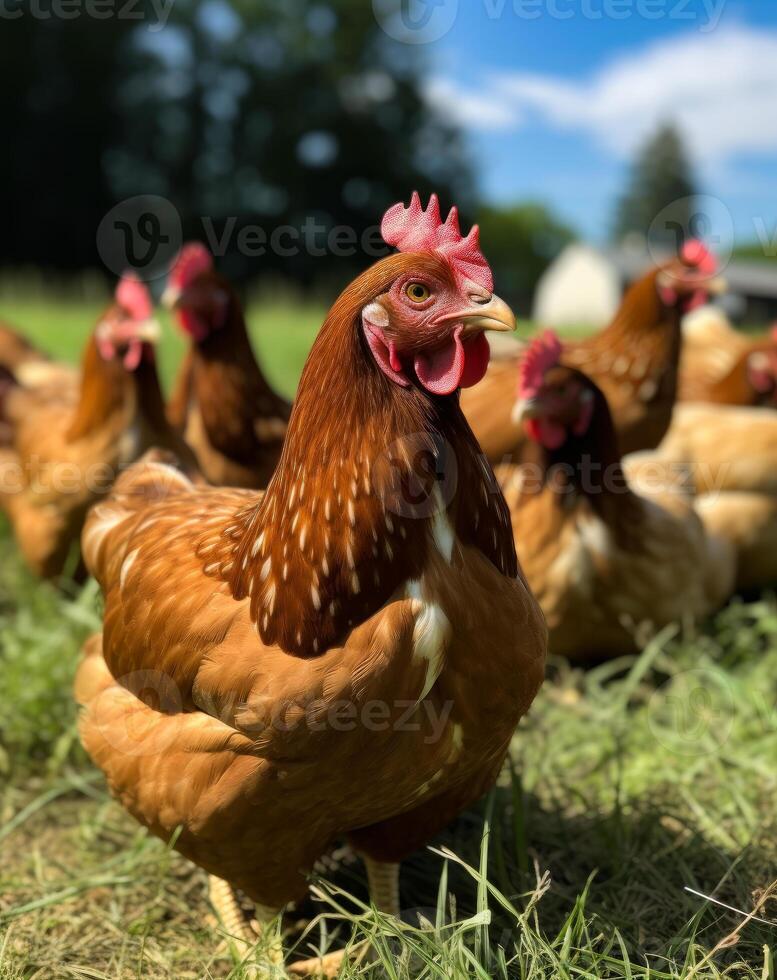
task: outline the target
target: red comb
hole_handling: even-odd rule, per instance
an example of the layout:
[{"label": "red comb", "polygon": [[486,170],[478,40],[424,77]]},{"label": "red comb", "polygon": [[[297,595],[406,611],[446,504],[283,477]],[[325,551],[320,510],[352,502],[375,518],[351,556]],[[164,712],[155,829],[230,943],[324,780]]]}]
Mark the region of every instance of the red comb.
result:
[{"label": "red comb", "polygon": [[546,371],[559,363],[562,350],[562,345],[557,335],[549,328],[532,340],[522,358],[519,367],[518,398],[527,398],[536,395],[543,383]]},{"label": "red comb", "polygon": [[680,257],[684,264],[696,268],[705,275],[714,275],[717,270],[718,264],[716,258],[700,240],[694,239],[689,239],[683,245],[680,252]]},{"label": "red comb", "polygon": [[170,273],[169,284],[181,290],[188,286],[202,274],[212,269],[214,264],[212,255],[206,247],[200,242],[192,242],[183,246]]},{"label": "red comb", "polygon": [[140,280],[134,272],[128,272],[123,275],[116,288],[115,293],[116,302],[128,312],[133,320],[146,320],[152,316],[153,308],[149,292],[147,288]]},{"label": "red comb", "polygon": [[414,191],[408,208],[401,201],[389,209],[384,216],[381,227],[381,234],[386,243],[402,252],[436,251],[449,262],[460,286],[468,280],[493,292],[493,278],[491,270],[479,247],[479,230],[476,224],[465,238],[461,235],[457,207],[452,208],[444,223],[441,218],[437,194],[431,195],[427,209],[423,209],[418,193]]}]

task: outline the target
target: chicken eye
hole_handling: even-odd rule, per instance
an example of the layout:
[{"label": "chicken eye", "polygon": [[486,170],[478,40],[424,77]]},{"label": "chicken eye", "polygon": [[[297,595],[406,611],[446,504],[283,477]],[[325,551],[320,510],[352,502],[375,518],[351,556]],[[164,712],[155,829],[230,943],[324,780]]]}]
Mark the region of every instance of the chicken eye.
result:
[{"label": "chicken eye", "polygon": [[410,300],[415,303],[424,303],[431,295],[431,290],[425,284],[418,282],[410,282],[405,288],[405,293]]}]

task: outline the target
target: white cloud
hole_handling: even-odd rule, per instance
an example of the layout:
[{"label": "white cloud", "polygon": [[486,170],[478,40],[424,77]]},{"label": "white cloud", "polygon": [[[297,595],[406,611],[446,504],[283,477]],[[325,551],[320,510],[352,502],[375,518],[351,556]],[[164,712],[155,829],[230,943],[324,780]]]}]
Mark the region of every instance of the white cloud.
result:
[{"label": "white cloud", "polygon": [[466,129],[493,130],[513,130],[520,121],[520,112],[502,96],[487,93],[481,94],[474,92],[443,78],[436,78],[428,81],[425,86],[424,92],[427,102],[445,118],[449,119]]},{"label": "white cloud", "polygon": [[466,127],[473,127],[472,116],[479,118],[479,128],[518,129],[531,117],[556,130],[583,131],[619,158],[631,154],[638,143],[662,120],[673,119],[679,124],[696,159],[712,164],[723,162],[738,152],[769,153],[777,152],[777,32],[757,31],[741,26],[704,34],[694,33],[663,40],[613,60],[587,79],[572,79],[545,74],[510,72],[490,77],[479,91],[461,91],[446,81],[437,80],[431,88],[449,95],[437,104]]}]

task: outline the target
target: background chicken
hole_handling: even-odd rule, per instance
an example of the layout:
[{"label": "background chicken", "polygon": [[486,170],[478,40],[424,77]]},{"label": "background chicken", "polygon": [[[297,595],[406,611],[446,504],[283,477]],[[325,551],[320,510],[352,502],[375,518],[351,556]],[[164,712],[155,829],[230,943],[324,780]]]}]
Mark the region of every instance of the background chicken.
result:
[{"label": "background chicken", "polygon": [[21,333],[4,323],[0,323],[0,367],[10,374],[18,381],[28,387],[46,384],[77,384],[77,371],[70,365],[54,361]]},{"label": "background chicken", "polygon": [[[716,261],[701,243],[689,240],[675,260],[652,270],[630,287],[614,320],[603,330],[584,340],[564,343],[563,362],[581,370],[591,377],[607,398],[623,454],[657,446],[669,426],[676,397],[682,316],[722,288],[722,282],[714,276]],[[501,357],[492,365],[483,384],[463,397],[462,404],[475,434],[492,463],[503,462],[518,451],[525,438],[521,425],[512,417],[521,351],[517,351],[512,359]]]},{"label": "background chicken", "polygon": [[167,424],[152,348],[158,337],[158,326],[152,319],[152,307],[145,285],[126,275],[116,289],[115,302],[102,316],[84,350],[80,384],[48,384],[30,389],[8,378],[0,412],[10,432],[8,447],[2,452],[2,495],[0,501],[12,524],[15,537],[31,569],[45,577],[57,576],[63,569],[71,549],[76,544],[89,506],[109,489],[115,475],[153,445],[176,449],[187,463],[193,462],[188,450]]},{"label": "background chicken", "polygon": [[737,589],[777,586],[777,428],[777,411],[769,408],[691,403],[678,405],[668,434],[653,456],[665,465],[688,467],[698,495],[697,509],[710,532],[729,541],[738,553]]},{"label": "background chicken", "polygon": [[681,401],[711,402],[720,404],[777,406],[777,335],[774,331],[766,336],[750,337],[733,328],[722,310],[712,307],[704,307],[687,318],[683,325],[683,345],[680,366],[680,383],[678,397]]},{"label": "background chicken", "polygon": [[[241,928],[230,886],[237,886],[259,904],[258,917],[264,921],[306,890],[304,873],[336,837],[345,834],[366,858],[373,900],[396,912],[398,861],[425,842],[494,781],[518,719],[528,708],[542,680],[545,645],[543,618],[518,569],[506,506],[458,405],[458,389],[483,378],[489,353],[483,330],[513,328],[513,314],[492,292],[491,272],[478,247],[476,229],[462,239],[455,212],[442,224],[434,196],[425,213],[416,194],[408,210],[397,204],[383,219],[383,237],[401,250],[360,275],[339,297],[319,332],[302,376],[281,461],[264,495],[237,489],[197,488],[165,466],[148,460],[121,477],[110,500],[96,507],[84,531],[84,553],[106,596],[104,631],[91,645],[77,680],[83,742],[126,807],[153,832],[168,840],[180,827],[174,846],[216,876],[211,892],[229,930]],[[367,725],[362,714],[370,704],[384,706],[386,726]],[[343,727],[330,719],[338,704],[356,721]],[[429,727],[445,706],[449,714],[435,737]]]},{"label": "background chicken", "polygon": [[176,320],[191,342],[190,351],[181,369],[168,408],[168,419],[181,431],[194,451],[203,474],[212,484],[264,488],[275,469],[283,443],[291,406],[272,390],[255,359],[247,332],[242,307],[233,286],[215,271],[212,256],[202,244],[192,242],[184,248],[171,272],[164,300],[176,313]]},{"label": "background chicken", "polygon": [[633,491],[624,473],[615,431],[606,399],[597,386],[580,371],[561,364],[563,349],[555,335],[548,331],[532,343],[521,364],[517,417],[528,434],[520,465],[503,465],[496,470],[509,504],[519,559],[548,620],[551,651],[577,660],[613,656],[638,649],[650,633],[671,622],[704,615],[721,604],[733,591],[734,556],[723,541],[709,540],[693,508],[692,492],[683,492],[669,473],[658,473],[658,486],[649,499]]},{"label": "background chicken", "polygon": [[777,411],[767,408],[689,403],[677,406],[670,430],[656,452],[656,456],[670,463],[689,466],[697,493],[739,491],[777,493]]}]

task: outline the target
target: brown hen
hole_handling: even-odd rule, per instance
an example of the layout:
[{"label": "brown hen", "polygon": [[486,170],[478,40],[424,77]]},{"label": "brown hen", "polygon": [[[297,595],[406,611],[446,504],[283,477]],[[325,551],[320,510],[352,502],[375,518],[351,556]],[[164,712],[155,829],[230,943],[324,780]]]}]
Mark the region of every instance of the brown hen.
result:
[{"label": "brown hen", "polygon": [[9,444],[0,457],[1,484],[0,503],[10,520],[17,541],[29,566],[42,577],[59,576],[78,541],[88,507],[108,491],[117,474],[152,446],[162,446],[181,453],[185,463],[193,465],[193,457],[167,423],[152,349],[158,334],[147,292],[142,284],[128,276],[119,283],[115,302],[102,316],[84,351],[80,383],[26,387],[11,380],[3,393],[1,414],[10,432]]},{"label": "brown hen", "polygon": [[659,465],[641,468],[638,493],[624,471],[609,408],[601,390],[580,371],[561,365],[562,347],[551,332],[532,342],[521,368],[519,415],[528,437],[520,465],[502,465],[496,470],[510,507],[519,559],[548,620],[551,651],[574,660],[593,660],[633,652],[663,625],[706,614],[729,598],[734,586],[734,554],[724,541],[707,537],[693,504],[693,495],[682,469]]},{"label": "brown hen", "polygon": [[279,460],[290,412],[290,405],[271,388],[253,354],[240,301],[232,285],[215,271],[212,256],[202,244],[192,243],[184,247],[171,272],[163,301],[174,310],[177,322],[190,341],[190,350],[179,373],[168,407],[168,418],[183,434],[195,453],[204,476],[215,485],[265,488]]},{"label": "brown hen", "polygon": [[[685,313],[706,300],[708,293],[719,291],[723,283],[713,276],[714,259],[699,242],[687,242],[679,258],[649,272],[629,288],[613,321],[603,330],[584,340],[564,343],[563,362],[586,373],[604,394],[609,404],[621,451],[625,453],[657,447],[669,426],[676,397],[681,337],[681,319]],[[515,353],[511,372],[508,358],[494,361],[483,384],[462,398],[462,407],[491,463],[507,462],[518,457],[525,438],[522,427],[513,416],[521,351]]]},{"label": "brown hen", "polygon": [[543,618],[519,571],[505,502],[458,406],[458,388],[480,381],[489,357],[483,330],[514,327],[513,315],[491,291],[490,271],[477,248],[476,232],[462,240],[454,215],[442,224],[435,198],[424,213],[416,195],[408,211],[399,205],[384,218],[385,239],[402,250],[360,275],[340,296],[323,324],[304,369],[280,463],[265,494],[236,489],[199,488],[152,458],[121,477],[111,498],[94,509],[83,534],[86,559],[106,595],[104,631],[91,645],[77,680],[83,742],[121,801],[148,828],[173,845],[213,875],[212,895],[227,928],[238,929],[232,886],[259,903],[258,917],[264,921],[306,890],[306,872],[335,839],[345,835],[365,857],[375,904],[397,912],[398,861],[423,844],[494,782],[518,720],[526,712],[542,680],[546,639]]},{"label": "brown hen", "polygon": [[76,386],[78,382],[78,372],[73,366],[52,360],[49,356],[30,341],[21,333],[4,323],[0,323],[0,367],[17,381],[28,387],[34,387],[51,384]]}]

